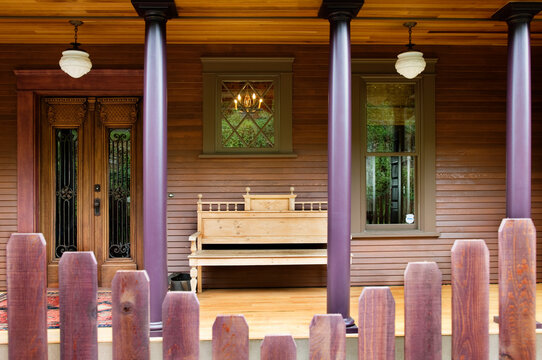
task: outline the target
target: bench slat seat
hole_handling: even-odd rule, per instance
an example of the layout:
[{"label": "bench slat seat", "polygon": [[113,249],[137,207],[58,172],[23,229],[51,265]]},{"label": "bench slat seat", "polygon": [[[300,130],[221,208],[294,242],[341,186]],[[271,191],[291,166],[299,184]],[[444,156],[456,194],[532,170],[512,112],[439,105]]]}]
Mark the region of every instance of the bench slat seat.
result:
[{"label": "bench slat seat", "polygon": [[325,265],[327,262],[327,250],[325,249],[267,249],[263,250],[200,250],[189,256],[190,261],[193,266],[238,266],[277,265],[309,265],[313,264],[320,265]]}]

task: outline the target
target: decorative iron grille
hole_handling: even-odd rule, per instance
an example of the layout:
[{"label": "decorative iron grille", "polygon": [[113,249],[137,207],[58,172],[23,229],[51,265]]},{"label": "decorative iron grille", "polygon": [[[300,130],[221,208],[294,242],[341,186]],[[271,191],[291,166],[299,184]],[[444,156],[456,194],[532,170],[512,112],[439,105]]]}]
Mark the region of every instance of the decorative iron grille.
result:
[{"label": "decorative iron grille", "polygon": [[55,194],[56,200],[55,213],[55,257],[59,259],[65,251],[77,251],[77,178],[78,156],[78,134],[77,129],[55,129],[55,144],[56,152],[55,167],[56,183]]},{"label": "decorative iron grille", "polygon": [[109,129],[109,177],[108,181],[109,197],[109,258],[130,258],[130,205],[131,171],[131,129]]}]

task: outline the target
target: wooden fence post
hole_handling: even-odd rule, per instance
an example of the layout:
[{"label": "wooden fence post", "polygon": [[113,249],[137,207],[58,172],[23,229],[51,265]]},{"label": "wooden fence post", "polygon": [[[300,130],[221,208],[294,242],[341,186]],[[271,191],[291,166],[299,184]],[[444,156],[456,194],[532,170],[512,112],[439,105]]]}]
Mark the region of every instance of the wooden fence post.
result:
[{"label": "wooden fence post", "polygon": [[242,360],[249,360],[249,330],[248,325],[243,315],[219,315],[215,320],[212,330],[212,360],[227,360],[231,359]]},{"label": "wooden fence post", "polygon": [[113,337],[113,359],[118,360],[125,359],[129,360],[136,359],[149,359],[150,355],[149,348],[150,324],[149,308],[150,304],[149,285],[149,280],[146,271],[122,271],[117,271],[112,282],[112,315]]},{"label": "wooden fence post", "polygon": [[93,252],[64,252],[59,262],[59,291],[61,359],[98,359],[97,334],[97,263]]},{"label": "wooden fence post", "polygon": [[441,293],[442,275],[436,263],[434,262],[414,262],[408,264],[405,273],[405,286],[404,290],[405,296],[405,360],[433,360],[442,358],[441,300]]},{"label": "wooden fence post", "polygon": [[499,355],[501,359],[522,360],[534,360],[536,355],[536,322],[535,318],[536,310],[535,306],[536,290],[536,230],[531,219],[503,219],[499,229]]},{"label": "wooden fence post", "polygon": [[451,271],[452,297],[452,359],[466,359],[489,360],[489,252],[484,240],[456,240],[452,248],[451,255],[452,267]]},{"label": "wooden fence post", "polygon": [[309,351],[311,360],[324,360],[328,359],[339,360],[346,360],[346,328],[344,320],[340,314],[325,314],[323,315],[315,315],[312,320],[310,326]]},{"label": "wooden fence post", "polygon": [[362,292],[359,301],[359,309],[358,326],[359,330],[358,353],[358,359],[363,360],[371,360],[375,359],[390,360],[395,360],[395,302],[389,287],[365,287]]},{"label": "wooden fence post", "polygon": [[297,350],[295,342],[291,335],[266,335],[263,340],[261,345],[260,360],[296,360],[297,356]]},{"label": "wooden fence post", "polygon": [[172,360],[176,359],[191,360],[199,360],[199,302],[194,292],[184,292],[176,291],[167,293],[162,306],[163,332],[163,359]]},{"label": "wooden fence post", "polygon": [[47,359],[47,310],[46,243],[42,234],[30,234],[16,233],[11,235],[7,245],[7,289],[8,311],[8,354],[10,360],[22,360],[31,359],[42,360]]}]

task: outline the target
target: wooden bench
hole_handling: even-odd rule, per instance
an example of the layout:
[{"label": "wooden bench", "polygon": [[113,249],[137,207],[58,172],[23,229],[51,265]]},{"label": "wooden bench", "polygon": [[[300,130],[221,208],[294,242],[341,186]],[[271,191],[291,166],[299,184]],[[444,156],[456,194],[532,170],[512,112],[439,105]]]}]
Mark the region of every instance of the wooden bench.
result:
[{"label": "wooden bench", "polygon": [[[250,195],[250,188],[246,188],[243,202],[202,202],[202,194],[198,195],[197,210],[197,232],[188,237],[191,243],[191,254],[189,258],[192,291],[202,291],[202,281],[201,270],[202,266],[242,266],[265,265],[323,265],[327,263],[327,252],[325,248],[327,243],[327,202],[296,202],[293,186],[289,194],[279,195]],[[274,248],[261,248],[257,246],[275,244]],[[228,245],[228,249],[216,248],[217,245]],[[309,248],[303,244],[313,244]]]}]

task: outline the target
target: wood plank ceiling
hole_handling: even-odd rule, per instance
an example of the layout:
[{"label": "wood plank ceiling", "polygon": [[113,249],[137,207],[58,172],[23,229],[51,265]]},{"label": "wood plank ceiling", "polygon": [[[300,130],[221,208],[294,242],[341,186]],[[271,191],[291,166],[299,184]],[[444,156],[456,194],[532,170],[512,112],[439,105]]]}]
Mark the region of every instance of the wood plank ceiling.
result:
[{"label": "wood plank ceiling", "polygon": [[[302,44],[323,44],[328,42],[329,25],[327,21],[317,18],[317,13],[322,0],[175,0],[180,17],[168,22],[168,42],[175,44],[219,43]],[[509,1],[505,0],[366,0],[357,18],[352,21],[352,43],[357,44],[378,44],[401,45],[407,42],[409,32],[401,25],[406,21],[417,21],[418,25],[413,32],[413,42],[419,45],[506,45],[507,27],[505,23],[491,20],[491,16]],[[139,44],[144,42],[144,22],[136,14],[129,0],[2,0],[0,7],[0,43],[11,44],[68,44],[73,38],[73,31],[68,19],[82,19],[86,24],[79,30],[79,40],[84,44]],[[542,15],[539,14],[532,22],[532,45],[542,46]]]}]

